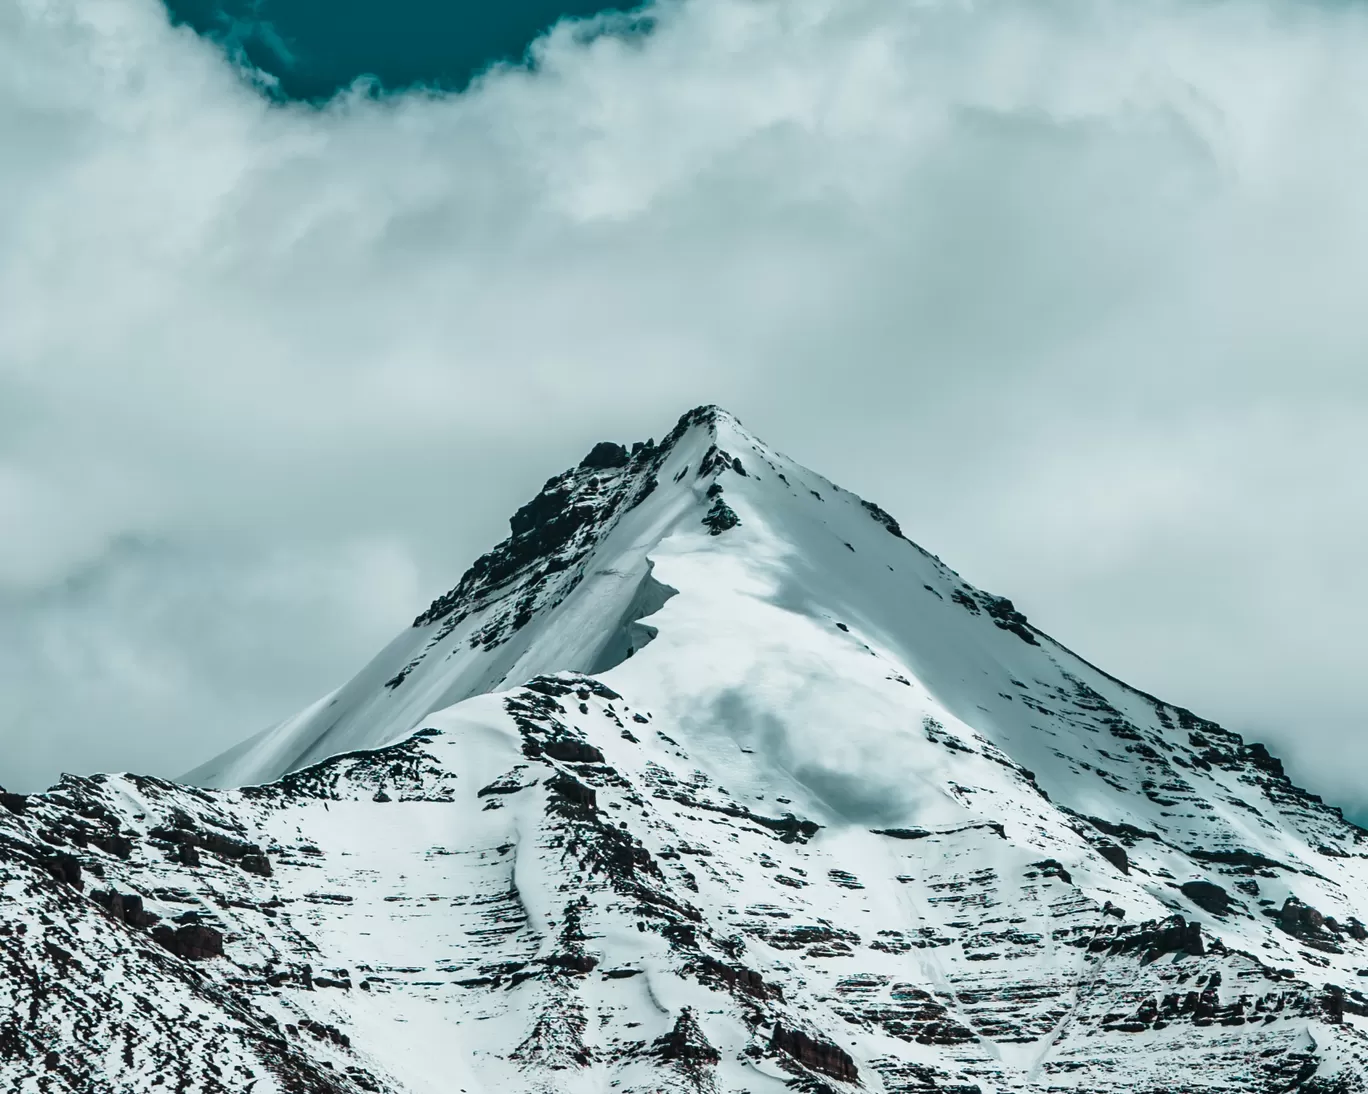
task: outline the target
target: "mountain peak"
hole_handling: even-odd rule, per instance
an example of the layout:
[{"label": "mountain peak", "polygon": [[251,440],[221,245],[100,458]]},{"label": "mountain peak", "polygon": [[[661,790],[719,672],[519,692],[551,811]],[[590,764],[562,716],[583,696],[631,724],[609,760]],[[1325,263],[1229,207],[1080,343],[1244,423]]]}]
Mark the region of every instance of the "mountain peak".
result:
[{"label": "mountain peak", "polygon": [[720,427],[729,427],[738,431],[742,430],[739,420],[727,410],[714,404],[707,404],[693,408],[682,415],[657,449],[654,440],[632,442],[630,451],[627,446],[613,441],[602,441],[595,445],[578,466],[581,470],[609,470],[627,466],[632,459],[656,457],[658,453],[673,450],[693,429],[704,430],[715,440]]},{"label": "mountain peak", "polygon": [[0,1075],[19,1091],[111,1089],[150,1089],[170,1069],[182,1089],[411,1094],[618,1090],[621,1094],[1026,1092],[1363,1094],[1368,1068],[1368,996],[1354,986],[1368,963],[1368,834],[1292,782],[1267,749],[1099,671],[906,539],[894,517],[775,452],[720,409],[689,411],[659,444],[600,444],[513,514],[509,535],[344,687],[215,762],[192,787],[128,775],[66,780],[45,796],[0,795],[0,968]]},{"label": "mountain peak", "polygon": [[[385,651],[353,681],[309,710],[235,748],[186,776],[193,781],[222,785],[268,780],[339,751],[378,744],[410,730],[429,712],[473,695],[554,670],[603,671],[638,648],[651,634],[635,620],[658,607],[667,592],[650,578],[649,548],[679,525],[693,525],[712,537],[737,526],[739,517],[723,496],[722,478],[747,476],[739,453],[773,462],[767,448],[722,407],[705,404],[684,413],[661,441],[599,442],[574,466],[547,480],[538,493],[510,517],[510,536],[476,560],[452,589],[437,597]],[[629,559],[617,558],[620,546],[625,546]],[[617,560],[603,567],[605,554]]]},{"label": "mountain peak", "polygon": [[[658,446],[653,439],[625,444],[607,440],[597,443],[577,466],[547,480],[539,493],[510,517],[510,537],[474,563],[455,588],[437,599],[413,621],[416,628],[471,614],[492,591],[507,599],[516,584],[519,595],[514,613],[482,632],[482,644],[497,643],[507,632],[523,628],[537,609],[583,577],[574,564],[585,558],[623,515],[640,505],[659,488],[659,471],[675,453],[700,451],[692,478],[711,485],[724,469],[743,472],[741,462],[718,448],[719,428],[730,427],[741,437],[739,422],[729,413],[713,404],[687,411]],[[676,474],[667,490],[678,492],[695,489],[682,473]]]}]

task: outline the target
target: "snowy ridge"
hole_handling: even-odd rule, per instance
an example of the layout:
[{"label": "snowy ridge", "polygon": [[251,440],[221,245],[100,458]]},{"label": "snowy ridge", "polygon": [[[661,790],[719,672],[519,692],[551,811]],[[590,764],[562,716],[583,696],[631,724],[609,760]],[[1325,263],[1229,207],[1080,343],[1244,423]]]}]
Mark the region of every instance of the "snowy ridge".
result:
[{"label": "snowy ridge", "polygon": [[547,481],[541,492],[510,519],[511,536],[472,565],[455,588],[437,600],[348,684],[298,715],[185,776],[187,781],[214,786],[264,781],[346,749],[375,746],[413,730],[427,713],[561,667],[598,672],[627,657],[633,620],[657,610],[668,592],[652,580],[646,550],[665,536],[695,502],[697,490],[662,491],[648,508],[641,505],[655,493],[663,465],[703,456],[721,412],[702,407],[683,418],[659,447],[650,441],[627,448],[604,442],[577,467]]},{"label": "snowy ridge", "polygon": [[69,777],[46,795],[0,797],[0,1074],[15,1090],[502,1091],[932,1092],[1084,1091],[1363,1092],[1367,1073],[1368,839],[1317,798],[1293,786],[1264,748],[1115,680],[1035,630],[1007,601],[979,591],[909,541],[889,515],[784,458],[716,408],[699,408],[658,445],[601,446],[514,516],[512,533],[348,686],[202,771],[208,789],[131,776]]}]

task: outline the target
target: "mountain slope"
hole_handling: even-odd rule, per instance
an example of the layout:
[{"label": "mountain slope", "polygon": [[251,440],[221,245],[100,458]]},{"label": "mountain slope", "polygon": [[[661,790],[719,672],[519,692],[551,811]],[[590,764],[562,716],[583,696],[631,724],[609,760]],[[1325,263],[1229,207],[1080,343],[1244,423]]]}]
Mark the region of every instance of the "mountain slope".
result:
[{"label": "mountain slope", "polygon": [[213,790],[127,776],[68,779],[45,795],[1,799],[0,1072],[19,1090],[149,1090],[161,1078],[186,1090],[747,1091],[1361,1091],[1368,1063],[1358,969],[1368,970],[1366,834],[1289,781],[1264,748],[1116,681],[1036,630],[1006,601],[979,591],[904,538],[893,518],[779,455],[715,408],[699,408],[658,445],[599,447],[514,516],[512,533],[347,686],[197,773]]}]

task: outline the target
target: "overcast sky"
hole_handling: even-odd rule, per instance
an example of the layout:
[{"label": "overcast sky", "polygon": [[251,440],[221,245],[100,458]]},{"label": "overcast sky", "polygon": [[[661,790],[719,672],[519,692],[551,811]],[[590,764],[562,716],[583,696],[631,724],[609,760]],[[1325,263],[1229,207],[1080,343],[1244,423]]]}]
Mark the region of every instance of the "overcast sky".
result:
[{"label": "overcast sky", "polygon": [[289,100],[150,0],[16,0],[0,5],[0,784],[33,790],[65,770],[135,769],[173,776],[345,680],[504,531],[509,513],[598,439],[658,437],[690,405],[719,401],[775,446],[895,513],[911,536],[1081,653],[1127,680],[1273,744],[1301,780],[1361,816],[1368,813],[1368,737],[1364,737],[1368,416],[1368,25],[1361,6],[1278,2],[781,0],[683,0],[654,7],[651,33],[613,21],[562,25],[536,46],[531,67],[497,67],[464,92],[344,93],[322,108]]}]

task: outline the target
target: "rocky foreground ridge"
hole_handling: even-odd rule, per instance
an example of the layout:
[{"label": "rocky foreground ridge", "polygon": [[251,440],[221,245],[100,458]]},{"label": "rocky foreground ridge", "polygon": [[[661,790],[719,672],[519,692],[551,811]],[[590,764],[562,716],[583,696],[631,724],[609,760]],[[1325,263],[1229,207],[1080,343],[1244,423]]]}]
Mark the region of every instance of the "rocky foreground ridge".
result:
[{"label": "rocky foreground ridge", "polygon": [[43,795],[0,794],[0,1089],[20,1091],[491,1092],[1103,1092],[1356,1092],[1368,1089],[1368,840],[1333,809],[1291,783],[1267,749],[1111,678],[1034,628],[1009,601],[981,592],[904,537],[895,519],[775,453],[721,410],[701,407],[658,444],[600,445],[517,513],[509,536],[348,685],[197,773],[204,786],[129,775],[69,777]]}]

